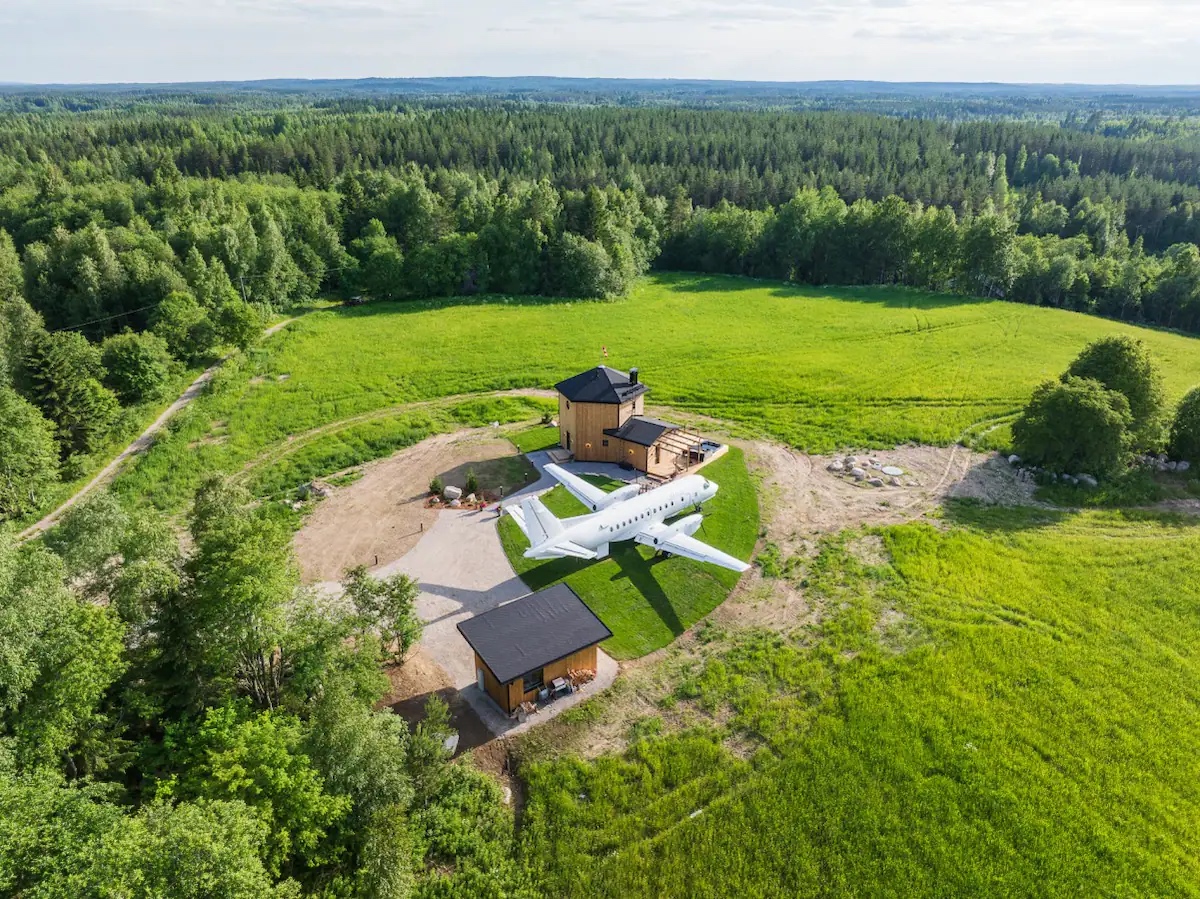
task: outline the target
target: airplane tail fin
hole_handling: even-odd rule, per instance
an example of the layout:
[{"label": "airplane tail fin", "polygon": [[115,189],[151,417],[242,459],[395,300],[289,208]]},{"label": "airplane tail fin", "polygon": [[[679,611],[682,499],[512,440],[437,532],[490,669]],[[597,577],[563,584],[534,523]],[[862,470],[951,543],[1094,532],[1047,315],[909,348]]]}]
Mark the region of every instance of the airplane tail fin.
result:
[{"label": "airplane tail fin", "polygon": [[553,515],[538,498],[534,497],[523,501],[520,505],[523,528],[532,546],[537,546],[552,538],[556,537],[563,533],[564,528],[558,518]]}]

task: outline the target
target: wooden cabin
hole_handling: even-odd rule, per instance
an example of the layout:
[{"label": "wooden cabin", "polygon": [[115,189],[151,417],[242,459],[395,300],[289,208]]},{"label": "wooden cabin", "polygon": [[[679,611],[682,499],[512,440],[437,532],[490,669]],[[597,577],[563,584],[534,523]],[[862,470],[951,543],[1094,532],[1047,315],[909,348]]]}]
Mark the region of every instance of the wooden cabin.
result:
[{"label": "wooden cabin", "polygon": [[613,634],[567,584],[560,583],[459,623],[458,630],[474,651],[477,685],[510,716],[523,701],[535,702],[543,689],[550,689],[555,679],[564,678],[572,671],[596,672],[598,644]]},{"label": "wooden cabin", "polygon": [[670,478],[703,458],[700,435],[677,425],[644,415],[644,397],[649,388],[640,381],[638,369],[634,368],[627,373],[602,365],[558,383],[560,444],[571,453],[576,461],[592,461],[622,464],[661,478]]}]

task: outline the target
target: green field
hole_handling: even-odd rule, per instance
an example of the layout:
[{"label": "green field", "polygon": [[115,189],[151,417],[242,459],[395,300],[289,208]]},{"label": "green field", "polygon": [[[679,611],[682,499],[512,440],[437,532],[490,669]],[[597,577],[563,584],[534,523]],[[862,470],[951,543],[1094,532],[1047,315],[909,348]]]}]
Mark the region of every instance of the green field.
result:
[{"label": "green field", "polygon": [[[727,723],[718,729],[641,740],[624,756],[583,763],[569,758],[525,767],[529,787],[522,844],[548,895],[575,897],[974,896],[1200,896],[1200,767],[1194,754],[1200,716],[1200,524],[1154,517],[970,510],[949,533],[915,523],[882,532],[891,565],[861,565],[835,540],[810,572],[810,589],[834,610],[818,631],[797,639],[751,631],[733,635],[678,685],[671,703],[691,703]],[[744,747],[739,758],[721,744],[730,734]]]},{"label": "green field", "polygon": [[[1083,345],[1104,333],[1133,333],[1145,340],[1163,367],[1172,399],[1200,381],[1200,356],[1192,339],[1056,310],[891,289],[815,289],[733,278],[669,274],[646,279],[628,298],[606,303],[503,298],[387,304],[310,313],[221,374],[211,394],[195,405],[123,480],[122,489],[167,507],[181,506],[202,470],[239,470],[248,462],[330,423],[393,414],[451,396],[524,388],[549,388],[560,379],[600,362],[603,345],[613,366],[640,366],[653,402],[720,418],[742,433],[765,435],[812,450],[906,442],[952,443],[971,427],[1015,413],[1039,381],[1059,374]],[[363,462],[363,452],[330,452],[331,464]],[[382,439],[380,452],[397,444]]]},{"label": "green field", "polygon": [[[510,562],[523,581],[535,591],[565,579],[614,634],[602,645],[609,654],[621,659],[638,657],[669,644],[677,636],[720,604],[739,579],[735,572],[681,558],[655,559],[653,551],[630,542],[614,546],[608,559],[597,562],[568,559],[540,561],[523,558],[528,542],[513,520],[507,516],[499,523],[501,540]],[[705,475],[721,486],[717,495],[704,507],[705,522],[697,537],[740,558],[749,559],[758,535],[759,515],[755,491],[740,450],[735,448],[703,469]],[[549,510],[561,518],[587,513],[587,509],[559,486],[543,498]],[[603,488],[615,488],[622,483],[596,481]]]},{"label": "green field", "polygon": [[[543,741],[520,772],[527,784],[519,853],[547,895],[577,897],[976,896],[1200,896],[1200,769],[1194,752],[1200,725],[1200,526],[1195,519],[1098,511],[986,510],[956,503],[939,523],[903,525],[878,532],[889,563],[871,565],[850,549],[858,534],[831,537],[817,558],[775,560],[820,619],[815,627],[722,632],[708,624],[693,647],[677,647],[652,669],[665,692],[659,716],[643,716],[628,752],[584,762]],[[554,405],[544,397],[498,394],[516,388],[543,388],[598,361],[603,344],[614,366],[639,365],[659,404],[721,419],[735,432],[769,436],[810,449],[959,440],[1003,445],[1006,422],[1040,380],[1058,375],[1085,343],[1106,333],[1131,332],[1145,340],[1163,369],[1172,400],[1200,381],[1196,340],[1054,310],[893,290],[817,290],[729,278],[665,275],[648,279],[627,299],[606,303],[503,299],[385,305],[314,312],[221,373],[217,384],[116,484],[125,494],[173,510],[183,507],[203,470],[239,471],[259,495],[272,495],[453,427],[536,421]],[[500,534],[513,564],[534,590],[561,578],[572,584],[614,631],[607,651],[629,659],[666,645],[726,598],[733,574],[625,546],[603,563],[529,562],[521,534],[506,520]],[[758,533],[758,511],[752,482],[738,453],[707,469],[721,487],[700,537],[745,559]],[[524,738],[547,741],[555,726],[578,728],[580,746],[610,713],[621,723],[623,677],[617,688]],[[526,451],[553,441],[554,431],[537,425],[512,434]],[[546,500],[558,515],[583,511],[559,489]],[[678,722],[700,719],[708,727],[671,732]]]}]

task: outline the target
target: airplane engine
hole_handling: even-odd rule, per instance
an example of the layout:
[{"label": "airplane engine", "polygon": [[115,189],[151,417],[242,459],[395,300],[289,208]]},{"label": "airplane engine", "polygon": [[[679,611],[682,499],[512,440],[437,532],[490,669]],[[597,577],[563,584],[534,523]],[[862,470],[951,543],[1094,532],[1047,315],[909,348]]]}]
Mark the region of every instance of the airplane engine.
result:
[{"label": "airplane engine", "polygon": [[674,537],[680,534],[691,536],[699,529],[703,521],[703,514],[693,514],[682,519],[662,531],[649,538],[639,535],[635,538],[638,543],[653,547],[658,547],[666,543]]},{"label": "airplane engine", "polygon": [[592,511],[599,511],[610,507],[618,503],[634,498],[639,495],[641,488],[638,484],[629,484],[614,491],[606,495],[604,499],[595,505]]}]

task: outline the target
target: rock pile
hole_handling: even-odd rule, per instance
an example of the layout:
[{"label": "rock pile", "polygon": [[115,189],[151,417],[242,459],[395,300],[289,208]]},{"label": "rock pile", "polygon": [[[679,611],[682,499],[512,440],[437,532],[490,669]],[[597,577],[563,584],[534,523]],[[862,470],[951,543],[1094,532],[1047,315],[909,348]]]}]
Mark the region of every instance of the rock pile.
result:
[{"label": "rock pile", "polygon": [[1186,472],[1190,470],[1190,463],[1186,460],[1172,460],[1165,454],[1152,455],[1152,454],[1141,457],[1139,461],[1143,465],[1151,468],[1161,473],[1172,472]]},{"label": "rock pile", "polygon": [[1052,483],[1062,483],[1073,486],[1081,485],[1091,488],[1098,488],[1098,479],[1087,473],[1072,474],[1051,472],[1039,466],[1023,466],[1020,456],[1014,454],[1007,457],[1008,463],[1015,468],[1018,480],[1027,483],[1032,483],[1037,481],[1039,477]]},{"label": "rock pile", "polygon": [[[886,465],[879,459],[849,455],[843,458],[833,460],[827,464],[826,469],[836,475],[847,475],[853,478],[855,482],[864,483],[878,489],[888,485],[895,487],[903,486],[899,478],[904,474],[903,469],[893,465]],[[882,475],[888,476],[886,483]]]}]

